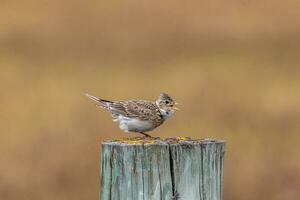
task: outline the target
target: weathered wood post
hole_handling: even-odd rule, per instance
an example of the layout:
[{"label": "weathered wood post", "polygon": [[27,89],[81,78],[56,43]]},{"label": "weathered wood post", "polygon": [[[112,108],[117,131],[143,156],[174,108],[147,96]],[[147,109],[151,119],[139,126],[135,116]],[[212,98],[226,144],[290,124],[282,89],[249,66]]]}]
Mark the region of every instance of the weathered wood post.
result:
[{"label": "weathered wood post", "polygon": [[170,200],[174,199],[191,200],[222,200],[223,163],[225,148],[225,142],[214,140],[193,140],[189,138],[172,138],[164,140],[158,139],[148,139],[135,138],[131,139],[107,141],[102,143],[101,160],[101,183],[100,200]]}]

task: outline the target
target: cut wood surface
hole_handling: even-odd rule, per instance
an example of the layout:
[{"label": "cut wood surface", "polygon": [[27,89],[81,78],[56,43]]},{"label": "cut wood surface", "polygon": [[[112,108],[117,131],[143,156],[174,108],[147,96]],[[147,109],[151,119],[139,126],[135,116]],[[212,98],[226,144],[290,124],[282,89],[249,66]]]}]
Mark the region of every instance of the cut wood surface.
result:
[{"label": "cut wood surface", "polygon": [[102,143],[101,158],[101,177],[100,200],[170,200],[174,199],[193,200],[222,200],[223,161],[225,148],[225,142],[220,140],[194,140],[190,138],[184,138],[171,138],[163,140],[159,138],[137,138],[106,141]]}]

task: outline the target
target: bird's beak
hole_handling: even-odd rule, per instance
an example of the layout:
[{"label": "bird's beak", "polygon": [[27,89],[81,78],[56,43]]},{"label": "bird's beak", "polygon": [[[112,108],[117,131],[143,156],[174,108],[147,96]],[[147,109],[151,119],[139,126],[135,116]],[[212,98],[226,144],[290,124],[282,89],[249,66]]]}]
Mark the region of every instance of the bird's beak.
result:
[{"label": "bird's beak", "polygon": [[176,102],[175,101],[173,109],[176,110],[181,110],[178,108],[174,106],[179,104],[180,103]]},{"label": "bird's beak", "polygon": [[175,107],[172,108],[175,110],[181,110],[179,108]]}]

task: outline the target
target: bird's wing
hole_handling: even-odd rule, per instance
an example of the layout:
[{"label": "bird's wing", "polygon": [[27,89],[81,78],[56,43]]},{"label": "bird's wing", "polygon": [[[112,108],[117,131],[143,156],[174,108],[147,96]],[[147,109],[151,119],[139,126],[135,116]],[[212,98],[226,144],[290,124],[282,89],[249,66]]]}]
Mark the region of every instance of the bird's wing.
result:
[{"label": "bird's wing", "polygon": [[156,118],[161,116],[158,108],[157,105],[149,101],[141,100],[132,100],[128,101],[125,101],[115,102],[110,105],[110,110],[115,113],[131,118],[138,118],[142,120],[152,120]]}]

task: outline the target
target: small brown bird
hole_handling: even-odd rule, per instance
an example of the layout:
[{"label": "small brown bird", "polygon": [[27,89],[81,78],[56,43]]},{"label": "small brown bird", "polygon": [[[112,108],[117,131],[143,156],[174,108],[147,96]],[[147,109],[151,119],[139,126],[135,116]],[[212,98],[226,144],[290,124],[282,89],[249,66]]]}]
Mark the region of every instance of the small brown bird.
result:
[{"label": "small brown bird", "polygon": [[165,93],[161,93],[159,97],[155,102],[144,100],[139,100],[117,101],[111,101],[98,98],[87,93],[86,96],[96,102],[96,105],[107,110],[111,113],[113,121],[118,122],[120,129],[126,132],[135,132],[140,133],[148,137],[152,137],[150,135],[145,133],[154,129],[159,126],[179,108],[174,107],[177,103],[170,96]]}]

